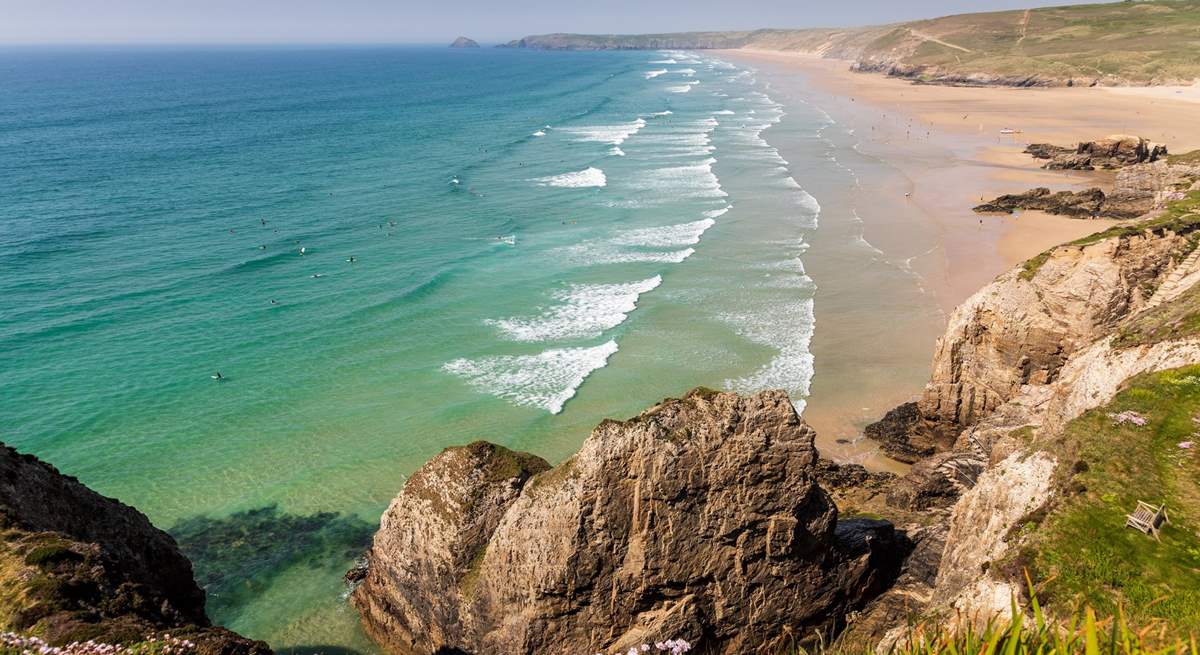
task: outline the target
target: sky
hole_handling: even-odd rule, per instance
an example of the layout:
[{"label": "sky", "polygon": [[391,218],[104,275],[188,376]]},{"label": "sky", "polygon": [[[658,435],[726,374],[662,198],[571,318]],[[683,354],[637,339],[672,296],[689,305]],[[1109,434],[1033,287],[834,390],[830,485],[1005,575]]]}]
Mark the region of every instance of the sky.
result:
[{"label": "sky", "polygon": [[[444,43],[461,34],[485,43],[499,43],[530,34],[553,32],[619,33],[865,25],[966,12],[1026,8],[1031,0],[623,0],[0,0],[0,43]],[[1035,1],[1036,5],[1069,3],[1065,2]]]}]

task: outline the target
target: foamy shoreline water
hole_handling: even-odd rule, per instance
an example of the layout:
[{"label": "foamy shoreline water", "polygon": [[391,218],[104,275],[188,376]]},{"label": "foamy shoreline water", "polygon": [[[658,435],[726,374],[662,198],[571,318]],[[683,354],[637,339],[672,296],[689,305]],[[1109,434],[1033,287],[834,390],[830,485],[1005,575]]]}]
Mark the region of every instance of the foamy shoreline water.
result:
[{"label": "foamy shoreline water", "polygon": [[[1,71],[21,116],[44,116],[49,109],[115,134],[110,148],[42,132],[31,118],[12,127],[21,146],[0,156],[19,159],[0,257],[11,272],[0,284],[15,308],[10,323],[0,319],[0,351],[11,385],[0,406],[16,427],[12,440],[95,487],[139,506],[163,527],[198,516],[231,521],[243,510],[274,506],[285,520],[335,515],[351,523],[375,521],[405,476],[445,446],[483,438],[560,460],[604,417],[632,415],[658,399],[697,386],[786,387],[801,404],[812,373],[810,304],[821,303],[802,263],[827,190],[810,180],[815,159],[782,156],[771,140],[817,118],[782,106],[756,78],[706,54],[381,51],[273,52],[247,67],[244,52],[133,53],[123,61],[57,59]],[[348,545],[340,533],[301,564],[275,560],[249,563],[237,589],[214,588],[216,619],[279,648],[319,644],[373,652],[338,598]],[[57,79],[132,107],[121,121],[81,114],[44,93],[46,69]],[[161,71],[194,76],[197,82],[167,103],[154,90]],[[74,182],[78,196],[44,184],[51,169]],[[145,135],[169,133],[179,139],[148,142]],[[72,403],[49,403],[48,387]],[[196,125],[195,132],[170,132],[178,124]]]}]

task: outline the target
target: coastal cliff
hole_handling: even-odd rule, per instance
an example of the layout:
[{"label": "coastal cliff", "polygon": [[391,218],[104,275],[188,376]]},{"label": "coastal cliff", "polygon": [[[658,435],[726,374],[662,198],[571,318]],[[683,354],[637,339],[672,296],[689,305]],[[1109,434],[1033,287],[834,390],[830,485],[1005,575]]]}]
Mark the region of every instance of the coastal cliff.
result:
[{"label": "coastal cliff", "polygon": [[361,579],[351,596],[368,632],[394,653],[468,652],[473,653],[622,651],[639,644],[681,637],[713,653],[764,652],[841,629],[848,615],[892,583],[907,543],[886,521],[841,520],[828,494],[820,486],[814,435],[783,392],[764,392],[750,397],[698,389],[681,399],[668,399],[630,420],[600,423],[575,456],[551,470],[541,459],[482,443],[444,451],[412,477],[385,514],[364,567],[349,577]]},{"label": "coastal cliff", "polygon": [[0,581],[0,628],[38,635],[52,646],[90,640],[111,644],[133,644],[166,632],[195,644],[195,651],[204,655],[268,655],[271,651],[265,643],[245,639],[221,627],[212,627],[205,613],[205,594],[194,581],[192,567],[169,535],[153,526],[145,516],[133,508],[100,495],[43,462],[0,444]]},{"label": "coastal cliff", "polygon": [[[818,633],[851,647],[895,643],[918,617],[957,616],[951,623],[1008,615],[1013,599],[1027,598],[1025,572],[1045,583],[1043,603],[1052,614],[1070,611],[1070,599],[1082,591],[1101,610],[1153,591],[1169,593],[1192,578],[1183,564],[1138,574],[1154,582],[1149,592],[1134,579],[1100,584],[1103,564],[1069,557],[1068,550],[1098,538],[1095,549],[1118,549],[1133,562],[1167,555],[1186,561],[1191,527],[1200,517],[1185,501],[1199,491],[1193,478],[1135,478],[1146,490],[1132,490],[1112,468],[1132,466],[1114,443],[1140,449],[1150,470],[1158,470],[1155,456],[1200,470],[1200,462],[1179,461],[1174,444],[1151,445],[1154,432],[1128,432],[1151,422],[1200,413],[1200,177],[1194,176],[1187,191],[1155,214],[1052,249],[998,277],[955,310],[936,349],[931,379],[919,400],[896,409],[867,432],[916,465],[901,478],[819,460],[812,433],[781,391],[747,397],[705,390],[662,402],[632,420],[602,422],[574,457],[551,469],[542,459],[481,442],[445,451],[413,476],[387,510],[364,565],[348,574],[365,629],[395,653],[610,652],[679,637],[715,653],[761,652]],[[1143,495],[1168,501],[1180,522],[1159,542],[1126,531],[1121,515]],[[1132,614],[1152,621],[1180,610],[1145,600]],[[1091,537],[1070,532],[1094,515],[1106,517],[1087,528]],[[840,516],[837,503],[859,515],[884,516],[891,521]],[[1144,161],[1122,170],[1168,165]]]},{"label": "coastal cliff", "polygon": [[[1005,274],[966,301],[952,315],[934,356],[932,377],[920,400],[893,411],[873,432],[894,440],[889,449],[915,451],[935,440],[937,453],[914,456],[915,467],[888,490],[887,503],[896,509],[926,511],[945,533],[936,575],[917,586],[924,605],[916,614],[955,611],[957,616],[989,617],[1008,613],[1012,598],[1027,597],[1025,573],[1046,584],[1042,603],[1065,612],[1072,594],[1084,593],[1091,603],[1112,612],[1117,604],[1134,604],[1128,611],[1142,619],[1171,617],[1172,628],[1186,629],[1194,623],[1140,598],[1151,589],[1169,599],[1191,574],[1184,560],[1194,515],[1186,500],[1196,489],[1196,479],[1172,475],[1164,481],[1155,471],[1195,467],[1190,451],[1195,409],[1200,403],[1200,380],[1193,371],[1200,362],[1200,249],[1200,172],[1188,181],[1193,189],[1155,214],[1049,250]],[[1158,499],[1179,515],[1177,542],[1162,545],[1124,527],[1124,516],[1139,500]],[[1161,564],[1131,577],[1102,580],[1103,558],[1074,557],[1067,551],[1085,548],[1134,562],[1153,559]],[[1186,421],[1174,427],[1165,422],[1177,413]],[[894,627],[889,639],[899,638],[901,630]]]},{"label": "coastal cliff", "polygon": [[572,50],[687,49],[721,49],[742,48],[796,52],[850,61],[853,70],[880,73],[921,83],[976,86],[986,85],[1010,87],[1187,84],[1200,77],[1200,64],[1194,56],[1196,24],[1200,24],[1200,3],[1195,0],[1156,0],[1144,2],[1080,5],[956,15],[881,26],[863,27],[623,35],[552,34],[527,36],[508,43],[506,47]]}]

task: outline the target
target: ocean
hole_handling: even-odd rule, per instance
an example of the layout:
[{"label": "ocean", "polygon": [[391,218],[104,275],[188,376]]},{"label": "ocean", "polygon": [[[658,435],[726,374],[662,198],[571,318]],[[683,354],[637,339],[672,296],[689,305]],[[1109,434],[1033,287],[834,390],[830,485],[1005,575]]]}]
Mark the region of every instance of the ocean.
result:
[{"label": "ocean", "polygon": [[[0,170],[5,170],[0,230],[0,439],[139,509],[179,540],[207,591],[212,619],[282,650],[375,650],[359,631],[341,579],[408,475],[444,447],[484,439],[560,461],[605,417],[623,418],[698,385],[746,391],[783,387],[802,408],[813,376],[814,284],[803,268],[807,242],[821,220],[820,185],[795,171],[826,171],[828,115],[801,102],[783,108],[752,69],[705,54],[674,52],[567,53],[431,48],[93,48],[0,49]],[[793,152],[814,152],[812,161],[788,162],[770,141],[786,114]]]}]

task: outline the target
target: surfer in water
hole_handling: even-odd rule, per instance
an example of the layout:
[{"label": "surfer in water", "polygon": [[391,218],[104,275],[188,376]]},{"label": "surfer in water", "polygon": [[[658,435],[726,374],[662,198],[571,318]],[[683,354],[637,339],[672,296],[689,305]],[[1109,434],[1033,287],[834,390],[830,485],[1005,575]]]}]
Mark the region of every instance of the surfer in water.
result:
[{"label": "surfer in water", "polygon": [[213,380],[222,381],[225,379],[223,375],[219,372],[221,371],[216,371],[211,377]]},{"label": "surfer in water", "polygon": [[346,261],[350,263],[355,263],[357,260],[355,256],[350,256]]}]

